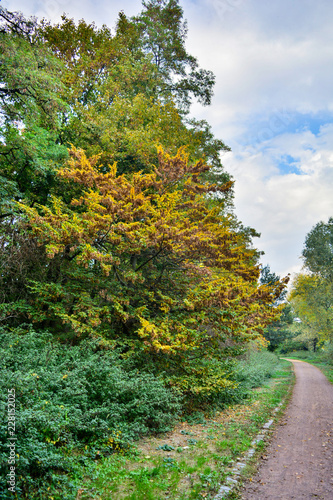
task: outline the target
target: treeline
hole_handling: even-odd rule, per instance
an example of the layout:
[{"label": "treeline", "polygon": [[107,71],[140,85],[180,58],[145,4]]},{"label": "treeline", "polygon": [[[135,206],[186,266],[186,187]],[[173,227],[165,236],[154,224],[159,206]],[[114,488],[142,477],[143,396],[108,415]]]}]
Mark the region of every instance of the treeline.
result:
[{"label": "treeline", "polygon": [[[302,252],[303,266],[302,272],[295,275],[292,282],[289,294],[285,291],[279,296],[279,302],[283,299],[281,316],[278,320],[272,323],[265,329],[264,336],[269,342],[268,349],[283,354],[297,352],[303,356],[301,351],[318,352],[318,358],[333,365],[333,218],[329,217],[328,222],[322,221],[316,224],[306,236]],[[261,281],[270,283],[279,282],[279,276],[271,272],[268,265],[261,272]]]},{"label": "treeline", "polygon": [[[259,252],[252,246],[256,231],[242,226],[233,213],[232,180],[222,167],[220,155],[228,146],[214,137],[208,124],[189,117],[189,107],[193,98],[208,106],[212,99],[214,74],[199,67],[197,60],[185,48],[187,26],[177,0],[154,0],[143,3],[142,13],[130,19],[121,11],[114,30],[65,17],[56,25],[1,9],[1,71],[0,214],[0,307],[6,376],[3,383],[16,385],[22,410],[17,431],[29,437],[31,446],[21,443],[20,463],[25,477],[20,483],[21,493],[32,496],[36,476],[51,479],[54,469],[62,470],[60,457],[70,449],[93,449],[97,445],[114,451],[141,433],[164,430],[180,412],[221,405],[231,397],[236,384],[234,361],[251,341],[263,342],[263,330],[279,316],[281,307],[275,304],[287,281],[260,282]],[[70,411],[76,424],[75,429],[67,422]],[[71,393],[67,378],[76,385]],[[5,442],[5,425],[1,433]]]},{"label": "treeline", "polygon": [[316,224],[306,236],[302,255],[304,263],[304,271],[296,276],[289,298],[294,313],[301,320],[297,328],[295,341],[314,351],[321,350],[326,351],[328,355],[327,359],[333,364],[333,240],[333,220],[331,216],[326,224],[322,221]]}]

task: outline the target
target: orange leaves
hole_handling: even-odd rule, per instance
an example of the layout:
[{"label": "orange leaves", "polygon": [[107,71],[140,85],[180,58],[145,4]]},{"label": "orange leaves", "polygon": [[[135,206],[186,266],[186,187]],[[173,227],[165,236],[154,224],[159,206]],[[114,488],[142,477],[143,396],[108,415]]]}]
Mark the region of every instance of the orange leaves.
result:
[{"label": "orange leaves", "polygon": [[33,233],[46,247],[47,254],[50,259],[60,256],[58,276],[66,276],[62,301],[63,307],[59,309],[49,305],[49,310],[77,332],[104,332],[117,331],[136,339],[144,350],[176,356],[186,353],[204,349],[205,355],[212,357],[221,356],[219,352],[227,337],[234,342],[243,342],[255,338],[274,314],[269,306],[274,299],[274,289],[258,286],[259,269],[256,263],[256,251],[249,246],[247,237],[233,229],[233,217],[221,214],[221,208],[206,196],[216,187],[202,183],[202,175],[209,168],[201,161],[190,165],[184,147],[173,157],[158,149],[159,164],[151,174],[139,172],[118,176],[115,164],[106,172],[100,167],[98,155],[88,159],[83,151],[72,148],[70,162],[58,175],[76,187],[75,192],[82,191],[67,205],[57,198],[52,198],[52,207],[23,208],[29,217]]}]

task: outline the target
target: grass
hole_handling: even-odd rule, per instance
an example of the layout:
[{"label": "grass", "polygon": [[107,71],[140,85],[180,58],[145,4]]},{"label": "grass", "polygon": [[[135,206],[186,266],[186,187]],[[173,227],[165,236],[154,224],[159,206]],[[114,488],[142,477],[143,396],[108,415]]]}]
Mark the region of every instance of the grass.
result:
[{"label": "grass", "polygon": [[293,376],[288,362],[282,360],[278,369],[263,387],[253,390],[249,399],[243,404],[235,405],[215,414],[214,418],[209,418],[198,423],[180,422],[173,431],[158,437],[152,437],[143,439],[125,455],[115,454],[101,460],[89,477],[83,479],[75,500],[183,500],[212,499],[216,494],[220,486],[230,473],[233,464],[244,455],[251,446],[251,442],[263,425],[271,416],[274,409],[287,395]]}]

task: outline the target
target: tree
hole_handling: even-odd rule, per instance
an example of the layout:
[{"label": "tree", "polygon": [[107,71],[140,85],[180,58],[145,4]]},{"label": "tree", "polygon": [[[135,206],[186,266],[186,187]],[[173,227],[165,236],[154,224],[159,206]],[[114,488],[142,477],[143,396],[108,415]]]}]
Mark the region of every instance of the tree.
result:
[{"label": "tree", "polygon": [[290,304],[284,304],[281,310],[281,314],[280,318],[269,325],[264,331],[264,335],[265,339],[269,342],[268,349],[270,351],[274,351],[284,342],[292,337],[292,332],[291,334],[290,327],[293,322],[293,316],[291,306]]},{"label": "tree", "polygon": [[[268,349],[272,351],[276,350],[283,341],[290,337],[289,325],[293,323],[293,318],[290,304],[284,302],[287,293],[286,289],[283,289],[272,306],[276,307],[280,304],[280,316],[277,321],[272,322],[264,331],[264,337],[269,342]],[[266,265],[261,269],[260,280],[260,284],[271,286],[280,282],[281,278],[270,270],[270,266]]]},{"label": "tree", "polygon": [[54,180],[56,163],[67,157],[67,150],[56,142],[60,126],[58,115],[66,107],[60,96],[62,84],[58,76],[60,63],[45,46],[39,44],[36,37],[37,28],[36,19],[25,20],[21,15],[9,13],[0,8],[0,17],[3,21],[0,33],[0,77],[1,81],[0,92],[1,132],[0,151],[1,187],[0,218],[12,216],[14,201],[25,198],[31,203],[37,202],[45,203]]},{"label": "tree", "polygon": [[215,80],[213,73],[199,68],[196,58],[187,53],[185,46],[187,31],[187,23],[183,19],[183,11],[177,0],[149,0],[143,2],[144,9],[139,16],[133,18],[134,22],[138,26],[145,52],[152,55],[152,59],[162,79],[159,89],[161,95],[171,93],[182,107],[187,110],[191,101],[191,95],[195,96],[202,104],[207,105],[211,103],[212,91]]},{"label": "tree", "polygon": [[[107,164],[117,161],[119,171],[125,171],[129,168],[137,171],[151,169],[157,161],[156,146],[161,145],[172,154],[176,154],[179,147],[186,146],[192,160],[197,161],[202,158],[216,167],[215,182],[220,175],[222,184],[231,179],[223,169],[220,158],[220,152],[229,149],[222,141],[214,138],[209,125],[203,120],[187,119],[173,101],[176,90],[168,90],[170,76],[164,71],[160,71],[152,60],[146,45],[142,18],[130,21],[124,13],[120,13],[114,37],[106,26],[99,29],[93,24],[87,24],[83,19],[76,25],[73,20],[63,16],[62,22],[54,26],[45,22],[39,31],[41,37],[64,65],[63,80],[65,87],[64,99],[70,103],[73,112],[67,119],[61,135],[62,142],[83,148],[90,155],[102,153],[101,161]],[[178,51],[173,48],[176,43],[173,38],[178,37],[177,30],[183,31],[177,24],[164,29],[172,31],[170,36],[165,33],[162,24],[166,21],[163,14],[154,27],[162,30],[164,51],[172,56],[173,65],[180,68],[184,65],[184,48]],[[178,6],[179,22],[182,26],[182,9]],[[158,10],[163,10],[161,1]],[[186,55],[191,61],[193,56]]]},{"label": "tree", "polygon": [[302,255],[304,259],[304,264],[307,269],[323,278],[327,279],[331,282],[333,282],[333,219],[331,216],[327,223],[320,222],[313,227],[306,237],[306,238]]},{"label": "tree", "polygon": [[[83,151],[72,149],[70,163],[58,172],[69,184],[79,183],[83,190],[81,196],[66,204],[54,197],[52,207],[19,205],[27,214],[32,237],[46,248],[48,276],[44,281],[33,280],[29,286],[34,301],[24,307],[31,320],[55,329],[65,328],[77,335],[102,335],[111,345],[120,347],[127,356],[137,356],[144,352],[147,359],[154,359],[154,370],[166,369],[169,383],[190,394],[211,394],[228,385],[224,360],[250,340],[260,337],[264,327],[277,317],[277,309],[270,307],[286,284],[283,280],[270,286],[258,286],[259,272],[256,251],[249,246],[242,233],[235,232],[219,208],[211,207],[206,194],[230,189],[230,183],[223,186],[203,185],[200,178],[209,167],[201,161],[191,165],[183,149],[175,156],[169,156],[159,149],[159,163],[152,173],[117,174],[115,164],[107,174],[101,170],[97,157],[87,158]],[[20,303],[13,307],[23,309]]]},{"label": "tree", "polygon": [[[27,21],[18,15],[6,13],[2,39],[5,58],[3,69],[3,110],[5,114],[1,160],[6,177],[7,201],[15,212],[15,216],[5,216],[0,229],[2,319],[14,327],[19,322],[33,322],[38,329],[47,328],[60,338],[77,341],[88,335],[99,336],[106,346],[117,349],[137,367],[162,373],[168,383],[189,396],[212,397],[233,384],[229,379],[231,361],[251,339],[260,338],[264,328],[278,316],[279,308],[272,307],[285,285],[285,280],[259,285],[258,251],[251,245],[255,230],[243,227],[231,212],[227,202],[231,197],[233,181],[221,169],[219,154],[226,146],[214,137],[206,122],[190,121],[174,99],[183,105],[197,90],[192,84],[182,93],[198,63],[184,51],[185,30],[178,2],[147,2],[145,16],[132,21],[120,14],[115,35],[108,28],[64,18],[57,26]],[[161,60],[153,63],[149,46],[158,34],[150,31],[149,16],[157,13],[161,17]],[[205,82],[197,92],[210,92],[213,83]]]},{"label": "tree", "polygon": [[[152,171],[157,161],[157,145],[162,144],[171,154],[176,154],[179,147],[186,145],[192,162],[202,157],[220,167],[219,152],[227,147],[222,142],[215,139],[206,123],[187,124],[172,101],[160,102],[154,90],[158,70],[142,50],[136,25],[120,15],[115,37],[106,26],[99,28],[82,20],[77,24],[64,16],[61,23],[53,26],[45,21],[39,24],[35,18],[26,19],[20,14],[0,9],[0,15],[3,21],[0,34],[1,56],[1,87],[0,91],[2,122],[0,149],[0,203],[1,295],[3,304],[19,302],[29,293],[24,281],[33,278],[33,268],[40,278],[39,266],[32,266],[33,245],[19,225],[21,216],[17,201],[33,207],[36,203],[48,205],[52,194],[58,196],[66,203],[82,188],[78,185],[64,186],[63,179],[56,174],[68,157],[69,144],[85,148],[89,155],[100,154],[100,165],[104,172],[108,172],[110,164],[117,160],[118,172]],[[226,173],[222,173],[220,184],[224,184],[230,180]],[[43,262],[42,256],[37,251],[38,262]],[[231,191],[220,191],[230,198]]]},{"label": "tree", "polygon": [[[260,280],[259,280],[262,285],[273,285],[280,282],[281,278],[281,277],[276,274],[277,273],[272,272],[269,265],[265,265],[267,266],[262,267],[260,274]],[[286,297],[287,293],[286,289],[282,289],[281,293],[277,299],[277,301],[276,306],[279,303],[283,302]]]},{"label": "tree", "polygon": [[328,340],[331,342],[333,339],[333,287],[331,282],[318,275],[308,275],[300,273],[296,277],[293,282],[293,286],[290,295],[290,301],[295,312],[301,319],[308,330],[311,330],[312,334],[315,333],[314,338],[323,341]]},{"label": "tree", "polygon": [[319,341],[333,341],[333,323],[332,325],[333,313],[333,218],[331,217],[326,224],[322,221],[315,225],[306,237],[302,254],[304,261],[304,266],[311,274],[300,274],[296,276],[290,296],[291,303],[296,312],[302,320],[306,329],[306,335],[312,337],[315,344]]}]

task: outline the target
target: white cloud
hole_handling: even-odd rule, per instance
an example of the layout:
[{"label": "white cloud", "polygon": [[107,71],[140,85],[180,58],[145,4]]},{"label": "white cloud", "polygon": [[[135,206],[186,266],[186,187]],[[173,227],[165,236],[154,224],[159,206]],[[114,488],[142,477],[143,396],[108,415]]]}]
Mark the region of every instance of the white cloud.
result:
[{"label": "white cloud", "polygon": [[[232,173],[236,179],[235,192],[236,212],[244,224],[255,227],[263,235],[256,245],[267,253],[263,258],[264,262],[268,261],[275,272],[284,274],[293,270],[297,264],[298,268],[303,264],[299,261],[305,236],[318,221],[327,219],[333,212],[333,125],[323,127],[317,137],[309,131],[294,133],[287,133],[269,140],[270,148],[265,148],[228,154],[224,161],[226,170]],[[278,159],[283,153],[298,158],[301,174],[291,173],[282,175],[277,167]]]},{"label": "white cloud", "polygon": [[[189,4],[189,48],[198,58],[202,66],[213,70],[216,75],[216,90],[212,108],[200,109],[195,105],[195,114],[211,123],[216,134],[232,147],[234,152],[223,156],[224,167],[235,176],[235,200],[236,212],[243,223],[256,229],[263,235],[254,243],[266,253],[262,261],[271,265],[272,270],[280,274],[298,272],[303,264],[300,258],[306,234],[316,222],[333,215],[333,128],[331,124],[323,125],[316,136],[310,130],[312,117],[323,115],[327,121],[333,121],[333,74],[331,70],[333,59],[333,34],[332,30],[333,4],[328,0],[267,1],[263,0],[205,0],[208,12],[198,17],[195,3]],[[294,158],[300,174],[280,171],[281,162],[289,156]]]},{"label": "white cloud", "polygon": [[[300,38],[296,29],[296,34],[275,33],[273,29],[271,36],[267,32],[267,25],[264,32],[256,31],[257,25],[243,25],[241,13],[238,9],[239,24],[223,25],[217,17],[206,25],[196,18],[194,11],[191,24],[193,28],[189,34],[191,52],[197,54],[202,65],[211,69],[216,73],[217,81],[214,104],[215,109],[201,113],[212,113],[215,121],[218,114],[220,118],[220,127],[229,127],[230,120],[238,122],[254,112],[263,113],[272,108],[289,108],[304,113],[333,108],[332,86],[333,82],[333,74],[328,64],[332,62],[333,56],[332,34],[323,41],[321,30],[325,28],[327,21],[314,27],[314,31],[305,33]],[[307,13],[311,17],[312,11]]]}]

